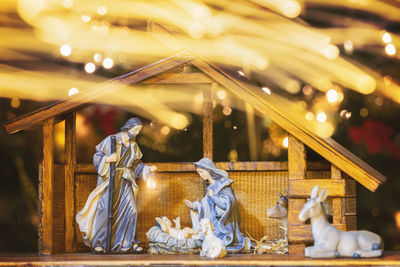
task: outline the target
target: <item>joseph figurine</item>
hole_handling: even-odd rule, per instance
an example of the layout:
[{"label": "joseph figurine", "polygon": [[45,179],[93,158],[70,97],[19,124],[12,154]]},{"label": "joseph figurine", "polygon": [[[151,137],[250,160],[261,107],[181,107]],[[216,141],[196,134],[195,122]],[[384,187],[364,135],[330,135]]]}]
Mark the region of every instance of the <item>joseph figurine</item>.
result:
[{"label": "joseph figurine", "polygon": [[[108,203],[109,195],[108,191],[110,176],[110,164],[115,162],[115,170],[112,199],[111,244],[110,248],[112,253],[127,253],[138,252],[143,249],[138,246],[138,242],[135,238],[137,219],[137,213],[136,200],[138,192],[138,187],[135,180],[140,178],[147,179],[148,176],[157,169],[156,166],[147,166],[141,162],[142,154],[136,141],[136,137],[139,133],[142,127],[142,123],[139,119],[134,117],[128,120],[121,129],[121,132],[106,137],[101,143],[96,146],[96,152],[93,158],[94,166],[98,174],[97,186],[90,194],[84,207],[76,216],[76,220],[82,233],[85,244],[91,248],[92,252],[101,253],[105,251],[107,235],[107,225]],[[115,136],[115,146],[116,152],[112,153],[112,145],[111,136]]]}]

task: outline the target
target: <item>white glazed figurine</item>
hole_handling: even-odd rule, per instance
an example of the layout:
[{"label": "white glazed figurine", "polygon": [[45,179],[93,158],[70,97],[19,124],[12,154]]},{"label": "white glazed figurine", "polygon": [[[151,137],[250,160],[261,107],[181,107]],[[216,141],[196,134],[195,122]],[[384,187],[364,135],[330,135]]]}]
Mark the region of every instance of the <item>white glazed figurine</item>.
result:
[{"label": "white glazed figurine", "polygon": [[204,240],[202,244],[202,249],[200,253],[200,256],[205,256],[213,259],[216,258],[220,258],[224,257],[227,253],[227,251],[225,245],[223,241],[213,234],[213,228],[212,224],[210,220],[206,218],[204,218],[200,220],[200,224],[201,230],[204,234]]},{"label": "white glazed figurine", "polygon": [[354,257],[352,258],[365,257],[380,257],[383,251],[383,241],[377,234],[367,231],[341,231],[330,225],[326,218],[326,215],[320,203],[327,199],[328,193],[326,189],[321,190],[320,194],[318,195],[319,188],[318,185],[312,189],[310,198],[304,206],[299,215],[299,219],[303,222],[310,218],[312,225],[312,232],[314,239],[314,246],[305,247],[305,257],[315,258]]},{"label": "white glazed figurine", "polygon": [[282,224],[282,227],[286,236],[287,236],[288,222],[288,216],[287,212],[288,202],[287,196],[285,196],[280,193],[279,194],[280,197],[275,205],[269,208],[267,208],[267,216],[274,219],[278,219]]},{"label": "white glazed figurine", "polygon": [[179,240],[184,239],[192,238],[193,235],[197,234],[198,231],[195,230],[190,228],[186,227],[183,229],[181,229],[180,222],[180,217],[178,217],[174,220],[175,224],[175,226],[173,229],[171,221],[165,216],[161,217],[157,217],[156,220],[160,226],[162,231]]}]

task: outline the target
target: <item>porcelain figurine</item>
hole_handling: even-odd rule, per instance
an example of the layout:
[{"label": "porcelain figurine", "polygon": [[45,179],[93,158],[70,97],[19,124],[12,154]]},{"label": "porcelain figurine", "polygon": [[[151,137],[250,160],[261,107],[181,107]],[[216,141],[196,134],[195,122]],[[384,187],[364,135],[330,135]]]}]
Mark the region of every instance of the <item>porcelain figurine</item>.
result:
[{"label": "porcelain figurine", "polygon": [[195,230],[202,218],[206,218],[210,220],[214,228],[213,234],[221,239],[226,247],[228,253],[235,253],[243,251],[249,251],[251,247],[251,243],[248,237],[243,236],[239,229],[240,217],[237,201],[231,188],[232,180],[228,178],[228,173],[225,171],[217,168],[213,161],[207,158],[202,158],[202,159],[194,163],[196,170],[202,179],[208,182],[207,191],[206,196],[200,201],[192,202],[188,200],[184,200],[184,202],[193,212],[191,213],[196,215],[192,219]]},{"label": "porcelain figurine", "polygon": [[179,240],[182,239],[187,239],[191,238],[200,231],[196,230],[186,227],[183,229],[181,229],[180,220],[180,216],[175,219],[174,218],[175,226],[176,227],[172,227],[172,223],[171,222],[167,217],[163,216],[164,217],[157,217],[156,219],[157,223],[161,226],[162,231]]},{"label": "porcelain figurine", "polygon": [[288,198],[280,193],[278,193],[279,197],[280,197],[275,205],[267,209],[267,216],[274,219],[278,219],[282,224],[282,227],[284,231],[285,237],[287,237],[288,221],[287,206],[288,208]]},{"label": "porcelain figurine", "polygon": [[204,239],[202,243],[202,249],[200,253],[200,256],[205,256],[213,259],[216,258],[220,258],[224,257],[227,253],[227,251],[224,242],[213,233],[213,227],[209,219],[205,218],[201,219],[200,224],[201,230],[204,235]]},{"label": "porcelain figurine", "polygon": [[321,203],[327,198],[328,194],[327,189],[322,189],[318,196],[319,187],[317,185],[312,189],[310,199],[308,200],[299,214],[299,219],[304,222],[308,219],[311,219],[312,227],[312,232],[314,239],[314,246],[305,247],[305,256],[313,258],[355,257],[353,258],[364,257],[380,257],[383,251],[383,241],[377,234],[367,231],[352,231],[348,232],[339,230],[332,226],[328,221]]},{"label": "porcelain figurine", "polygon": [[187,227],[181,229],[179,217],[174,220],[175,224],[175,227],[172,227],[172,223],[167,217],[163,216],[164,217],[157,217],[156,219],[157,225],[150,228],[146,235],[148,239],[149,243],[149,248],[147,252],[150,254],[195,254],[200,252],[202,243],[203,235],[199,229],[195,230]]},{"label": "porcelain figurine", "polygon": [[[93,252],[102,253],[106,251],[107,243],[109,244],[108,252],[117,253],[128,253],[142,250],[135,238],[137,219],[137,213],[136,200],[138,192],[138,187],[134,179],[142,178],[146,179],[156,170],[156,166],[147,166],[141,162],[142,154],[136,141],[136,137],[142,128],[142,123],[140,119],[135,117],[128,120],[121,129],[121,132],[106,137],[101,143],[96,146],[96,152],[93,158],[94,166],[98,174],[97,186],[90,194],[84,207],[76,216],[76,220],[82,233],[85,244],[91,248]],[[112,198],[108,199],[111,194]]]}]

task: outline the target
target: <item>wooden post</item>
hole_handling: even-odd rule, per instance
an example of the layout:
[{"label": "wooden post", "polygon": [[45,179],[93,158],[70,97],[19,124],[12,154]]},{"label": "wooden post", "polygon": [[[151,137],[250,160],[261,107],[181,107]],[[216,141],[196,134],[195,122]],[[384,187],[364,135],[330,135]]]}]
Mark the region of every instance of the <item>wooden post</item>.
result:
[{"label": "wooden post", "polygon": [[75,240],[74,241],[75,235],[74,229],[75,207],[74,203],[75,197],[74,184],[75,182],[74,175],[76,160],[76,114],[74,113],[69,115],[65,120],[65,252],[73,252]]},{"label": "wooden post", "polygon": [[204,113],[203,122],[203,157],[206,157],[212,160],[213,160],[213,105],[212,92],[218,88],[218,84],[217,83],[213,83],[211,87],[212,88],[204,88],[203,93],[203,115]]},{"label": "wooden post", "polygon": [[[306,179],[306,149],[303,143],[298,140],[293,136],[289,134],[288,139],[288,168],[289,184],[290,186],[290,180]],[[298,215],[305,203],[305,199],[297,199],[291,198],[291,189],[289,185],[288,194],[289,199],[288,202],[288,232],[289,250],[289,254],[294,255],[304,255],[305,243],[298,244],[294,243],[291,239],[291,233],[294,232],[295,228],[301,226],[303,223],[298,220]]]},{"label": "wooden post", "polygon": [[41,197],[41,204],[40,227],[40,231],[39,236],[41,236],[41,239],[39,239],[39,252],[42,254],[48,255],[52,254],[54,249],[53,245],[53,194],[54,172],[54,117],[44,120],[43,125],[43,165],[42,179],[40,188],[41,192],[39,192]]},{"label": "wooden post", "polygon": [[[352,195],[350,196],[333,198],[332,200],[333,220],[333,224],[337,224],[337,225],[341,224],[345,227],[343,230],[351,231],[356,230],[356,198]],[[346,175],[338,168],[332,164],[331,167],[331,176],[333,180],[341,180],[346,179]],[[353,185],[349,185],[355,182],[352,180],[347,180],[348,186],[355,186]]]}]

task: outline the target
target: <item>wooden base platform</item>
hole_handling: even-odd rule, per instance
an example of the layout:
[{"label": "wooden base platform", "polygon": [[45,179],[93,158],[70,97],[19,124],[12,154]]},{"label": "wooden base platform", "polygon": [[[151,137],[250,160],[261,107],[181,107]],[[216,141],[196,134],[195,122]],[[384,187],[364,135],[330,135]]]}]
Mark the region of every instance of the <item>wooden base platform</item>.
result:
[{"label": "wooden base platform", "polygon": [[59,266],[64,265],[85,265],[96,266],[103,265],[111,266],[134,265],[211,265],[238,266],[242,265],[247,266],[251,265],[296,266],[400,266],[400,252],[386,252],[381,258],[359,259],[346,258],[334,259],[309,259],[302,256],[274,255],[235,254],[226,256],[225,258],[213,260],[201,257],[198,255],[150,255],[145,254],[115,255],[96,255],[87,253],[69,254],[65,254],[49,256],[39,256],[24,254],[16,254],[0,255],[0,266],[38,266],[55,265]]}]

